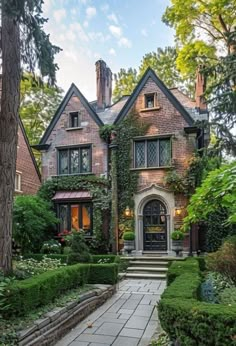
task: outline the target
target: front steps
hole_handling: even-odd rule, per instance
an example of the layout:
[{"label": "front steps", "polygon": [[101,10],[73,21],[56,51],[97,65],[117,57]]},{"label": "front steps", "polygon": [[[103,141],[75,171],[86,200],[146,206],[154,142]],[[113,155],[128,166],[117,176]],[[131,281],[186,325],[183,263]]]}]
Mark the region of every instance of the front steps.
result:
[{"label": "front steps", "polygon": [[169,263],[171,259],[165,256],[161,257],[152,255],[151,256],[143,255],[145,256],[129,257],[130,262],[130,266],[127,268],[127,272],[126,273],[125,278],[130,279],[148,279],[165,280],[169,264]]}]

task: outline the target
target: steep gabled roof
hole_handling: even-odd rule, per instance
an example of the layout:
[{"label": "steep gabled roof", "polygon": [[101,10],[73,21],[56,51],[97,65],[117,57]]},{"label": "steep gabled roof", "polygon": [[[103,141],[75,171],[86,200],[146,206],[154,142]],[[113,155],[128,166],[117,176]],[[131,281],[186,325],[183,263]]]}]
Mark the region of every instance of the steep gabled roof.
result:
[{"label": "steep gabled roof", "polygon": [[35,159],[35,157],[33,153],[32,149],[29,143],[29,142],[24,126],[20,117],[19,118],[19,125],[21,130],[26,144],[32,160],[34,166],[40,181],[41,181],[41,174],[39,170],[39,168]]},{"label": "steep gabled roof", "polygon": [[156,84],[163,93],[172,104],[179,112],[183,117],[185,119],[189,126],[193,125],[194,121],[190,115],[173,94],[164,84],[157,76],[154,71],[150,68],[148,68],[136,87],[135,88],[129,99],[124,106],[120,112],[118,116],[114,122],[114,124],[116,124],[124,118],[132,107],[138,96],[141,91],[147,82],[150,77]]},{"label": "steep gabled roof", "polygon": [[98,126],[102,126],[103,124],[102,120],[100,119],[96,113],[87,100],[79,90],[73,82],[58,108],[55,114],[40,141],[39,145],[41,145],[45,144],[54,127],[59,119],[70,99],[73,95],[78,97],[84,107],[88,112],[92,118],[97,124]]}]

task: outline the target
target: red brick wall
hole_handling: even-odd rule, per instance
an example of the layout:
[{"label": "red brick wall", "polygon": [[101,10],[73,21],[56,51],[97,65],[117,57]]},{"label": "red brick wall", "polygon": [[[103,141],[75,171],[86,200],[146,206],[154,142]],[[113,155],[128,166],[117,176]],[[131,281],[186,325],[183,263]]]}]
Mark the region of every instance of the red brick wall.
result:
[{"label": "red brick wall", "polygon": [[21,173],[21,190],[23,194],[36,194],[41,184],[39,177],[36,170],[26,142],[24,137],[20,126],[19,125],[18,134],[18,140],[17,155],[16,170]]},{"label": "red brick wall", "polygon": [[[48,151],[42,154],[42,175],[44,180],[51,176],[57,175],[57,147],[84,144],[92,144],[92,173],[98,175],[104,174],[107,170],[107,148],[105,142],[100,139],[99,132],[99,127],[89,114],[80,101],[78,97],[72,96],[60,118],[56,124],[49,137],[46,143],[51,145]],[[81,125],[82,129],[76,129],[71,131],[67,131],[69,120],[69,113],[74,111],[80,111],[82,115]]]},{"label": "red brick wall", "polygon": [[[184,127],[189,126],[183,117],[174,107],[150,77],[149,79],[137,98],[134,107],[135,111],[139,114],[140,118],[146,123],[151,124],[146,134],[147,136],[168,134],[172,134],[172,158],[174,167],[179,174],[184,174],[188,165],[188,162],[192,155],[195,147],[195,139],[190,135],[185,134]],[[168,170],[159,168],[160,169],[146,169],[139,171],[139,189],[143,189],[153,183],[161,185],[164,185],[164,176]],[[160,109],[147,111],[141,111],[144,107],[144,98],[146,93],[156,93],[158,102]]]}]

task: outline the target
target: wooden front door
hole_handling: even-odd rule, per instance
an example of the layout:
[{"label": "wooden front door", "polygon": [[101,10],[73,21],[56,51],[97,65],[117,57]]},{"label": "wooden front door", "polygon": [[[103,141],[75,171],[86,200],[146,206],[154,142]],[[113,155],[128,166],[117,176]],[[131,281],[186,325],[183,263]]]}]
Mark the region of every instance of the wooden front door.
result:
[{"label": "wooden front door", "polygon": [[144,250],[149,251],[167,251],[167,223],[166,208],[162,202],[158,200],[152,200],[145,205],[143,212],[143,226],[144,238],[143,236],[144,242]]}]

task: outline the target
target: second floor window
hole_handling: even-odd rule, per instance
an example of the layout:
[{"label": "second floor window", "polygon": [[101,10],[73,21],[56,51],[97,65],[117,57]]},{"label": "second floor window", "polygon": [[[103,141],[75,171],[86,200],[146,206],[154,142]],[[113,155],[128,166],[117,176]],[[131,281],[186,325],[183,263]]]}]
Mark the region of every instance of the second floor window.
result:
[{"label": "second floor window", "polygon": [[59,175],[73,174],[90,173],[91,171],[91,146],[87,146],[89,147],[81,147],[64,149],[60,149],[58,153],[59,161],[58,165],[59,171]]},{"label": "second floor window", "polygon": [[80,116],[79,112],[70,112],[69,115],[70,119],[69,117],[69,127],[71,128],[75,128],[80,127],[81,123],[80,125]]},{"label": "second floor window", "polygon": [[161,138],[157,139],[151,139],[136,141],[134,143],[134,168],[146,168],[157,167],[170,166],[171,162],[171,143],[170,138]]}]

